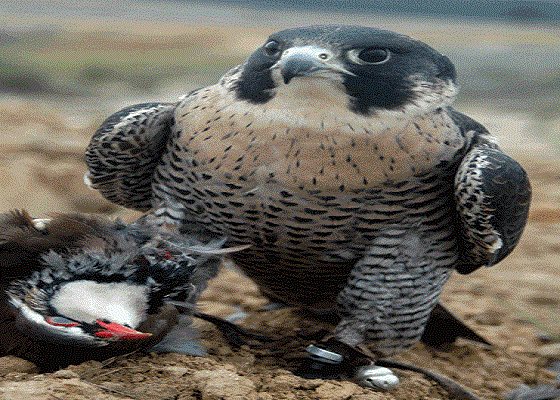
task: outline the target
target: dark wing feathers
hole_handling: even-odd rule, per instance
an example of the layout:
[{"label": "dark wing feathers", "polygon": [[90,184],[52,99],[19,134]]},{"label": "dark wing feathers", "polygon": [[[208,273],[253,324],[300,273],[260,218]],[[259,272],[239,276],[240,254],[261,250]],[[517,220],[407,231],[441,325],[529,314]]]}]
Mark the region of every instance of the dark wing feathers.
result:
[{"label": "dark wing feathers", "polygon": [[90,187],[99,190],[104,197],[113,202],[126,207],[144,211],[151,209],[151,194],[152,175],[166,146],[173,121],[173,113],[177,103],[159,103],[155,102],[134,105],[126,108],[110,116],[94,134],[86,151],[86,160],[89,170],[85,178]]},{"label": "dark wing feathers", "polygon": [[456,269],[461,273],[469,273],[482,266],[490,266],[496,264],[509,254],[518,243],[527,220],[531,196],[531,188],[527,174],[521,165],[501,151],[497,145],[485,139],[487,132],[484,127],[468,117],[455,112],[454,118],[464,132],[473,131],[475,137],[473,145],[464,158],[456,174],[455,187],[455,195],[458,214],[460,246],[462,252]]}]

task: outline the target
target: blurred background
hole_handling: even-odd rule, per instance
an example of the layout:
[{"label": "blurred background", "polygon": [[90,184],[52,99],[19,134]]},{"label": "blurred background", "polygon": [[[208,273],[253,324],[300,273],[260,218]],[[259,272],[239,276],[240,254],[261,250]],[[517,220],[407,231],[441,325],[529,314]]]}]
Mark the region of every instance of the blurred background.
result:
[{"label": "blurred background", "polygon": [[240,63],[274,31],[293,26],[329,23],[370,25],[403,33],[420,39],[450,57],[455,64],[462,89],[454,107],[481,122],[496,135],[503,148],[523,164],[531,176],[535,195],[530,220],[521,244],[512,255],[496,267],[452,279],[442,299],[489,339],[523,351],[540,351],[546,337],[557,340],[560,329],[560,165],[560,1],[447,1],[295,0],[255,1],[229,0],[211,2],[177,1],[132,1],[0,0],[0,209],[26,208],[36,217],[66,211],[96,212],[131,219],[135,214],[112,205],[84,186],[82,179],[85,168],[82,154],[92,133],[107,116],[125,106],[144,101],[172,101],[194,88],[213,83],[230,68]]}]

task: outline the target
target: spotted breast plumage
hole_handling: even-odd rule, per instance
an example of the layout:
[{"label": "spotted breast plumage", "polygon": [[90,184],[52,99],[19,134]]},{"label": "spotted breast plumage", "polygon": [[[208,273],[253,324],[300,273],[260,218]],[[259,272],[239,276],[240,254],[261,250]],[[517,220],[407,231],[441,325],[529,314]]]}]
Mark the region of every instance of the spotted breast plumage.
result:
[{"label": "spotted breast plumage", "polygon": [[446,280],[454,269],[464,273],[499,262],[516,246],[525,224],[530,200],[530,186],[525,172],[518,163],[503,153],[483,126],[450,107],[457,92],[454,67],[450,60],[423,43],[406,36],[374,28],[353,26],[313,26],[285,30],[274,34],[241,65],[229,71],[217,84],[193,91],[174,103],[149,103],[132,106],[113,115],[96,132],[87,151],[88,183],[114,202],[141,210],[159,206],[159,215],[172,221],[188,221],[189,227],[228,237],[231,245],[252,245],[249,249],[233,254],[234,261],[272,298],[318,311],[336,309],[341,319],[332,336],[346,345],[371,344],[380,355],[391,355],[414,344],[419,339]]}]

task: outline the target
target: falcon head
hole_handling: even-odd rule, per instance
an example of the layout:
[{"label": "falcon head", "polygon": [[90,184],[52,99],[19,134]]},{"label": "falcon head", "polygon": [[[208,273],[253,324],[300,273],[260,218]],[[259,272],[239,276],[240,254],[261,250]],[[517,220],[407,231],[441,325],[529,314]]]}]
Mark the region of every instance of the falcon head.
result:
[{"label": "falcon head", "polygon": [[355,113],[368,116],[386,110],[403,112],[424,113],[450,104],[456,95],[455,68],[449,59],[422,42],[401,34],[369,27],[328,25],[304,27],[284,30],[270,36],[262,47],[258,48],[244,64],[235,90],[238,98],[256,104],[266,103],[277,96],[286,96],[294,98],[308,97],[320,101],[322,96],[336,96],[342,99],[347,107]]}]

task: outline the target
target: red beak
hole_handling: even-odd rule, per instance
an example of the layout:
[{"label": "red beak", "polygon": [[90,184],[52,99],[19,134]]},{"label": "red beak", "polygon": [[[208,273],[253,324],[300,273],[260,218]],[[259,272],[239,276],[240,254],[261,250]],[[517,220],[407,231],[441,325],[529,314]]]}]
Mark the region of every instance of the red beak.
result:
[{"label": "red beak", "polygon": [[143,339],[152,336],[152,333],[143,333],[116,323],[112,322],[107,323],[100,320],[96,320],[96,323],[105,329],[94,333],[94,335],[99,337],[106,338],[112,338],[120,340],[122,339],[133,340]]}]

